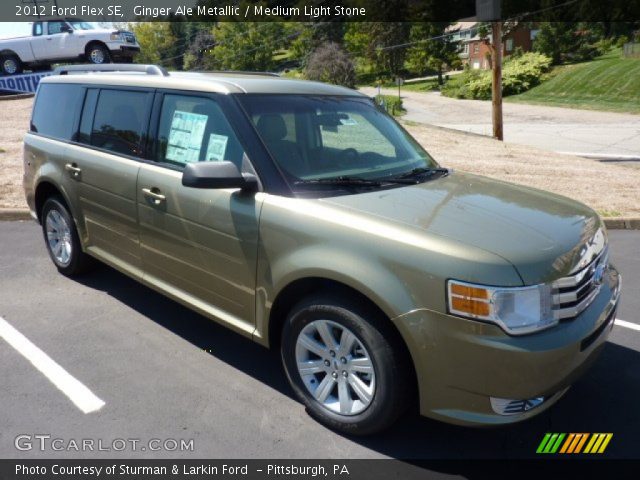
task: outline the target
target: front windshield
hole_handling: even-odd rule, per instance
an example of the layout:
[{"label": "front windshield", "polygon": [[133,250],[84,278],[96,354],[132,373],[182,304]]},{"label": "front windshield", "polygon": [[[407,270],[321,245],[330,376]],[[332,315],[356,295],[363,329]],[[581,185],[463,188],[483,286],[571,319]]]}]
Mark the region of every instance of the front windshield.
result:
[{"label": "front windshield", "polygon": [[72,20],[68,20],[68,23],[72,26],[74,30],[92,30],[95,28],[90,23],[78,19],[74,19]]},{"label": "front windshield", "polygon": [[262,140],[290,184],[297,190],[318,181],[336,178],[380,181],[418,170],[439,167],[429,154],[385,113],[379,110],[370,99],[360,97],[291,95],[268,95],[251,94],[238,96]]}]

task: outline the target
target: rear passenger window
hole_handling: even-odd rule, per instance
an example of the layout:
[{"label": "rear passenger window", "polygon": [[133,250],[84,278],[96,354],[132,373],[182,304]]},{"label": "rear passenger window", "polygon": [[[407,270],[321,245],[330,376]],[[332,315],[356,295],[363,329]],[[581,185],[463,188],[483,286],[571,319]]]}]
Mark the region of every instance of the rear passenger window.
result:
[{"label": "rear passenger window", "polygon": [[121,154],[132,156],[139,156],[141,152],[141,138],[144,128],[144,124],[147,119],[147,113],[148,93],[142,92],[107,90],[102,90],[99,95],[91,135],[91,145],[100,148]]},{"label": "rear passenger window", "polygon": [[31,121],[31,131],[60,140],[70,141],[76,129],[76,123],[83,98],[81,85],[41,84],[39,89]]},{"label": "rear passenger window", "polygon": [[155,150],[156,154],[156,160],[166,163],[181,166],[191,162],[208,161],[231,161],[241,168],[244,152],[236,136],[218,104],[211,99],[196,97],[176,95],[165,95],[164,98]]}]

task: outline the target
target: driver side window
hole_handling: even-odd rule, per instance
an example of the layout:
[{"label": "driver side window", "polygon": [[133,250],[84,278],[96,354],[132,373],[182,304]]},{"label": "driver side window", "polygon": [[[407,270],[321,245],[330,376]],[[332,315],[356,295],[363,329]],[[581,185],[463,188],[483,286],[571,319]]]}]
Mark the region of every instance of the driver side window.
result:
[{"label": "driver side window", "polygon": [[48,34],[50,35],[63,33],[63,29],[68,28],[66,25],[66,22],[58,21],[48,22]]}]

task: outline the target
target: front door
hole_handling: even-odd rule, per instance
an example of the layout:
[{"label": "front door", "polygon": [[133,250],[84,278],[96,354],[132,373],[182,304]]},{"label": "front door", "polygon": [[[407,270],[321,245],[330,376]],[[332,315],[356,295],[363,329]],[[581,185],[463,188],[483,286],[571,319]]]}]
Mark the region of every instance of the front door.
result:
[{"label": "front door", "polygon": [[140,232],[140,244],[145,280],[179,300],[247,335],[253,333],[255,310],[255,286],[260,205],[253,195],[237,189],[196,189],[184,187],[181,182],[183,168],[188,162],[229,160],[246,169],[248,162],[243,150],[219,103],[213,98],[187,95],[165,94],[159,102],[160,116],[152,155],[154,161],[142,165],[138,176],[137,197]]}]

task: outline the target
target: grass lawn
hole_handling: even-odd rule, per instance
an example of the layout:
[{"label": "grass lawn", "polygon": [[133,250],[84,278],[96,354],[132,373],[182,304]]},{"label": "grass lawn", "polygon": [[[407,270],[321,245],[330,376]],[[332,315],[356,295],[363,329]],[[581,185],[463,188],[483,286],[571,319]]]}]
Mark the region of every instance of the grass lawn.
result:
[{"label": "grass lawn", "polygon": [[505,101],[547,105],[552,106],[616,111],[621,112],[640,113],[640,59],[628,58],[623,58],[620,49],[616,49],[592,61],[577,64],[560,66],[553,70],[551,78],[540,85],[520,95],[505,97]]}]

